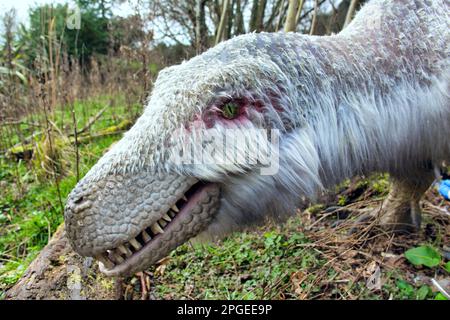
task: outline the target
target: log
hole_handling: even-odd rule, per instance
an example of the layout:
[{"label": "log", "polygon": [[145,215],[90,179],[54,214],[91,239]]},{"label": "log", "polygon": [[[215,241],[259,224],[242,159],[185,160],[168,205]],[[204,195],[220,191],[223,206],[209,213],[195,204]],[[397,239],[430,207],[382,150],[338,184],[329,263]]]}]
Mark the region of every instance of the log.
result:
[{"label": "log", "polygon": [[[106,106],[100,110],[94,117],[90,118],[88,122],[81,130],[77,131],[77,135],[80,135],[86,131],[99,119],[109,106]],[[69,135],[72,136],[74,136],[74,134]]]},{"label": "log", "polygon": [[32,262],[18,282],[6,292],[6,300],[26,300],[30,299],[49,300],[59,299],[70,300],[97,300],[116,299],[118,296],[115,284],[115,279],[106,277],[99,271],[97,262],[90,258],[82,257],[72,250],[66,237],[63,223],[57,230],[47,245],[40,253],[36,259]]},{"label": "log", "polygon": [[[124,133],[131,127],[132,121],[125,119],[118,124],[101,130],[96,133],[90,134],[83,134],[77,137],[77,141],[78,145],[91,142],[93,140],[105,137]],[[5,151],[7,156],[16,160],[31,160],[35,147],[35,143],[28,143],[24,144],[20,143]],[[75,137],[70,135],[69,140],[70,144],[75,144]],[[37,133],[42,135],[42,132]]]}]

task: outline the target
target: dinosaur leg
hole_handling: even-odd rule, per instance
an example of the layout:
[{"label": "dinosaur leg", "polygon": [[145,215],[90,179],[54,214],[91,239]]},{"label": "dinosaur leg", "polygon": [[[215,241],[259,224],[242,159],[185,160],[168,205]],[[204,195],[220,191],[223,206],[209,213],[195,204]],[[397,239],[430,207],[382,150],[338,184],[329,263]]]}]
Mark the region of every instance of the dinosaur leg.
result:
[{"label": "dinosaur leg", "polygon": [[382,228],[388,231],[397,233],[402,232],[415,232],[420,229],[421,221],[421,211],[419,203],[423,195],[433,182],[434,176],[430,171],[413,177],[403,178],[391,177],[391,188],[387,197],[383,202],[381,206],[374,210],[359,217],[356,222],[356,226],[350,230],[350,234],[358,230],[357,225],[365,222],[374,218],[377,218],[377,224]]},{"label": "dinosaur leg", "polygon": [[413,179],[409,178],[393,178],[391,188],[387,198],[383,202],[379,215],[379,224],[388,230],[396,232],[414,232],[420,230],[421,220],[421,211],[419,201],[430,186],[434,178],[432,174],[428,173]]}]

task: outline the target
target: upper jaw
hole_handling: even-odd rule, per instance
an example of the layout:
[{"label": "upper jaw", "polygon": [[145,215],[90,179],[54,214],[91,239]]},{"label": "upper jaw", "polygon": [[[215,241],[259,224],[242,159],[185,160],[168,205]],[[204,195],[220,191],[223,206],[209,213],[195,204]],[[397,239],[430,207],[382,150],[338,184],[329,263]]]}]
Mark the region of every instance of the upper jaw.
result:
[{"label": "upper jaw", "polygon": [[64,215],[67,236],[74,250],[84,256],[95,256],[112,247],[116,247],[139,234],[143,226],[147,227],[157,222],[184,193],[199,180],[194,178],[172,174],[156,175],[150,172],[141,172],[136,174],[112,174],[100,180],[83,179],[74,189],[68,197]]}]

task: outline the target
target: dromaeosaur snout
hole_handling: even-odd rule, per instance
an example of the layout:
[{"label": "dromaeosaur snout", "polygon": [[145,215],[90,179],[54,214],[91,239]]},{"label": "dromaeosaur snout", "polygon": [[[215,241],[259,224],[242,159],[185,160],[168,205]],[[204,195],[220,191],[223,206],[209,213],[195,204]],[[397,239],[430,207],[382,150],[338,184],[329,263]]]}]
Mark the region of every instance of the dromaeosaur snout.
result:
[{"label": "dromaeosaur snout", "polygon": [[128,275],[143,269],[164,257],[172,250],[200,232],[210,221],[218,206],[219,188],[214,184],[206,184],[194,178],[177,175],[155,175],[143,173],[135,175],[120,174],[110,175],[100,181],[90,180],[82,180],[70,194],[65,211],[66,231],[73,247],[77,252],[85,256],[91,256],[101,261],[101,270],[108,275]]}]

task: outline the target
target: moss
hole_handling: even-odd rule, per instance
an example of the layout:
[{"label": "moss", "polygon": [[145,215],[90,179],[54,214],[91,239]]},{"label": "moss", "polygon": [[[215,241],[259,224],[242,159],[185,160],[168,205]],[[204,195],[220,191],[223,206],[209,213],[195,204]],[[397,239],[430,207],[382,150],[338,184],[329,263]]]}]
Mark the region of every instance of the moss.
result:
[{"label": "moss", "polygon": [[369,185],[369,180],[367,179],[362,179],[357,182],[356,187],[357,189],[361,188],[362,189],[366,189]]},{"label": "moss", "polygon": [[8,158],[13,159],[17,161],[22,159],[25,160],[29,160],[32,158],[33,150],[33,145],[31,144],[21,144],[13,147],[8,150],[7,154]]},{"label": "moss", "polygon": [[129,129],[131,127],[132,123],[132,121],[130,120],[124,119],[126,120],[122,120],[119,124],[111,126],[102,130],[101,130],[96,134],[101,135],[107,134],[114,133]]},{"label": "moss", "polygon": [[32,145],[30,144],[26,144],[24,145],[20,145],[13,147],[9,150],[12,154],[16,154],[23,153],[27,150],[31,149],[32,147]]},{"label": "moss", "polygon": [[67,261],[67,257],[64,255],[62,255],[58,257],[58,262],[62,265]]},{"label": "moss", "polygon": [[73,273],[70,273],[67,279],[67,286],[70,287],[76,286],[81,284],[82,279],[80,273],[76,272],[71,272]]},{"label": "moss", "polygon": [[315,204],[317,205],[313,205],[308,208],[307,211],[312,214],[316,214],[320,212],[325,209],[325,205],[321,204]]},{"label": "moss", "polygon": [[107,290],[112,290],[114,287],[114,280],[112,279],[107,279],[105,278],[100,281],[101,286]]},{"label": "moss", "polygon": [[371,186],[372,188],[377,194],[384,195],[388,193],[390,188],[389,175],[387,174],[380,174],[374,177],[370,180],[372,181]]},{"label": "moss", "polygon": [[60,178],[66,175],[74,158],[74,151],[70,144],[69,140],[67,137],[59,135],[55,132],[51,132],[48,134],[43,135],[40,141],[35,144],[34,153],[33,152],[32,162],[34,169],[39,179]]},{"label": "moss", "polygon": [[338,199],[338,203],[336,203],[340,206],[344,206],[348,203],[348,199],[346,195],[340,195]]}]

